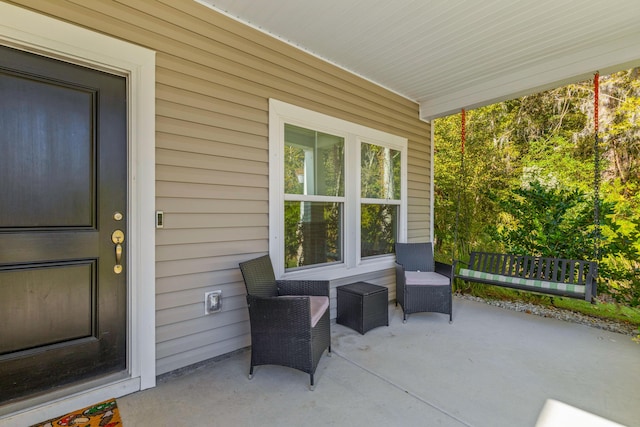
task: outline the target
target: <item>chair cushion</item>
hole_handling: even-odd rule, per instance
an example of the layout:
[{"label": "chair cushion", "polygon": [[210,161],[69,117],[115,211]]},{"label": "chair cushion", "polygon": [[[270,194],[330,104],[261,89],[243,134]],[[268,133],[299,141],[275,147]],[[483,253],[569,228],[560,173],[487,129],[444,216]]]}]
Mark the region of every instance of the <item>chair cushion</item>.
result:
[{"label": "chair cushion", "polygon": [[315,326],[329,307],[329,298],[325,296],[310,296],[311,308],[311,323],[312,327],[316,327]]},{"label": "chair cushion", "polygon": [[313,296],[291,295],[287,295],[285,296],[280,296],[279,298],[305,297],[310,298],[310,302],[311,326],[314,327],[322,317],[325,312],[329,307],[329,298],[325,296]]},{"label": "chair cushion", "polygon": [[449,278],[438,273],[432,272],[409,271],[405,271],[405,284],[412,286],[448,286],[450,282]]}]

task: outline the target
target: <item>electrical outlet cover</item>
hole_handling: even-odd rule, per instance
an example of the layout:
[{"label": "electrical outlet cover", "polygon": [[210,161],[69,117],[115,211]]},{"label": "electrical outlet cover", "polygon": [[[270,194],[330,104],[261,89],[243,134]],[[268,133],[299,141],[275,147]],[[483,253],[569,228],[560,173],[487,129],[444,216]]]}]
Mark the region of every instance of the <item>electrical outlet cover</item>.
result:
[{"label": "electrical outlet cover", "polygon": [[221,311],[222,305],[221,296],[222,298],[222,291],[218,290],[219,291],[214,291],[206,292],[204,300],[205,304],[205,315],[206,315]]}]

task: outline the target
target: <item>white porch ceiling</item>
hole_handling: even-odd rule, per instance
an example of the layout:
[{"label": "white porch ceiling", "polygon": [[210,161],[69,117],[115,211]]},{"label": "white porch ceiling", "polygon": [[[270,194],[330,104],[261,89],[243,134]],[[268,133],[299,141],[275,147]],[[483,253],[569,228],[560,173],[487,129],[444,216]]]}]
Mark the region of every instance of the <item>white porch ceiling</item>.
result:
[{"label": "white porch ceiling", "polygon": [[422,116],[425,120],[532,93],[589,78],[597,71],[604,74],[640,65],[640,1],[634,0],[294,0],[197,0],[246,24],[250,25],[419,103]]}]

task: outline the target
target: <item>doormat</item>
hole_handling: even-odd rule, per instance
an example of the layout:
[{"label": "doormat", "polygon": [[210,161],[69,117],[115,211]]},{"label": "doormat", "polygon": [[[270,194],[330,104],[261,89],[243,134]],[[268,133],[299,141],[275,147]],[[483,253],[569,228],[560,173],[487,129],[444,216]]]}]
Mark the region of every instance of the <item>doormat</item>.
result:
[{"label": "doormat", "polygon": [[35,424],[30,427],[59,427],[63,426],[84,427],[122,427],[122,423],[115,399],[111,399],[70,413],[41,423]]}]

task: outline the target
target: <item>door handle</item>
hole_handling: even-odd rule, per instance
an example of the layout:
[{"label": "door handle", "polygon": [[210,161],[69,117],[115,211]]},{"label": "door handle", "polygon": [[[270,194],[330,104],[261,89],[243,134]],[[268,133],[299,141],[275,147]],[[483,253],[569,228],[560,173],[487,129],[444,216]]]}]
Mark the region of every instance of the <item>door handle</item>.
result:
[{"label": "door handle", "polygon": [[116,262],[114,266],[114,273],[119,274],[123,271],[123,267],[121,262],[123,251],[122,243],[124,242],[124,232],[121,230],[116,230],[112,233],[111,238],[112,242],[116,245],[115,248],[115,252]]}]

